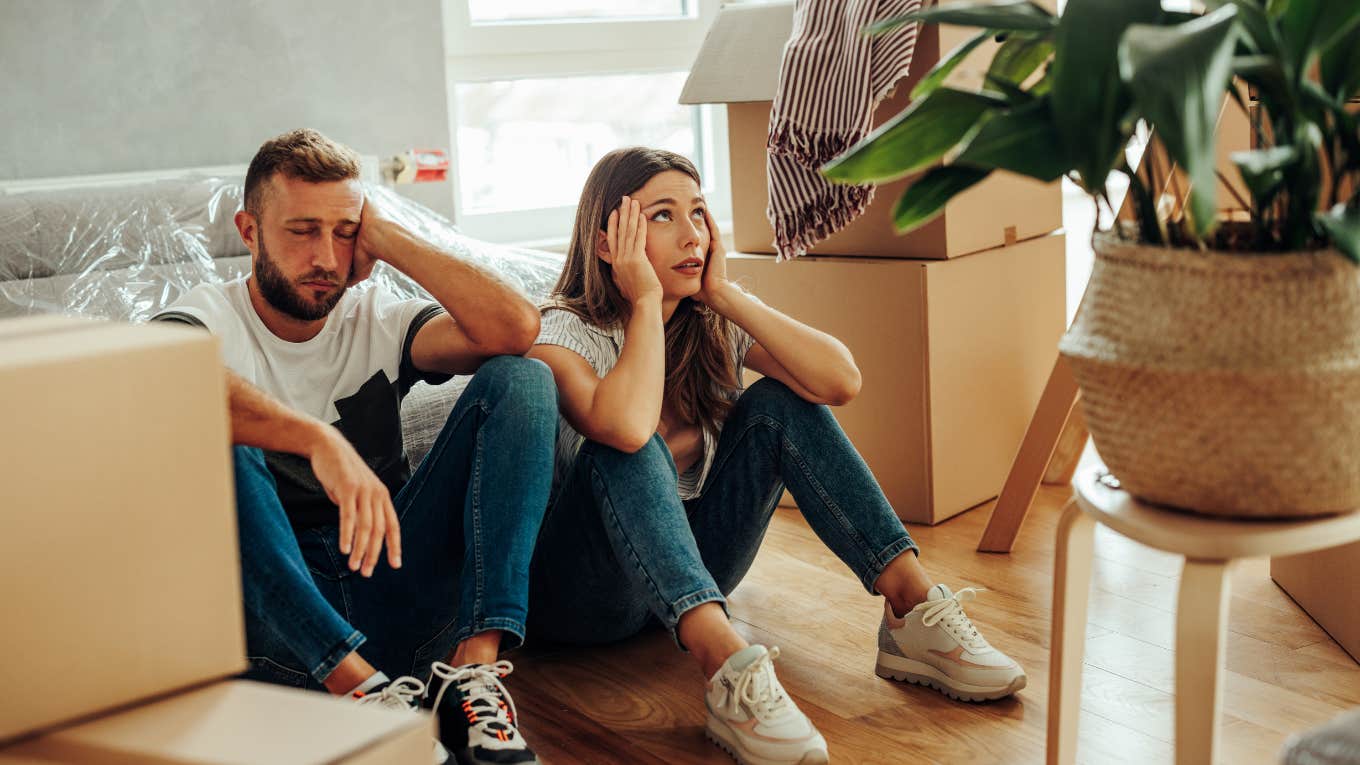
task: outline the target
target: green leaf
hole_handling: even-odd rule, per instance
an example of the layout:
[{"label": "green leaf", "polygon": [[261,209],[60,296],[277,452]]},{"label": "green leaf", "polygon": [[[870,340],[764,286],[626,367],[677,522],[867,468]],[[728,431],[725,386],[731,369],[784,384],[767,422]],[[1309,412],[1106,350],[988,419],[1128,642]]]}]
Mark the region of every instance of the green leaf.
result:
[{"label": "green leaf", "polygon": [[1120,72],[1132,91],[1140,111],[1154,127],[1172,158],[1185,170],[1191,182],[1190,205],[1195,231],[1202,237],[1216,225],[1216,196],[1217,192],[1215,138],[1217,120],[1232,74],[1233,53],[1236,43],[1236,6],[1225,6],[1193,21],[1166,27],[1140,24],[1130,26],[1119,48]]},{"label": "green leaf", "polygon": [[1330,238],[1332,245],[1355,262],[1360,263],[1360,208],[1338,204],[1326,213],[1318,212],[1315,219],[1319,226]]},{"label": "green leaf", "polygon": [[1263,101],[1271,105],[1286,105],[1294,103],[1293,92],[1281,61],[1278,57],[1270,55],[1253,55],[1249,56],[1238,56],[1233,59],[1233,69],[1235,74],[1258,90]]},{"label": "green leaf", "polygon": [[1091,194],[1103,194],[1107,176],[1127,143],[1131,132],[1123,123],[1130,100],[1127,89],[1119,80],[1116,56],[1119,41],[1130,24],[1158,22],[1162,13],[1159,0],[1069,0],[1055,34],[1055,55],[1051,71],[1053,112],[1061,116],[1059,128],[1083,187]]},{"label": "green leaf", "polygon": [[1281,53],[1292,67],[1290,73],[1295,82],[1301,81],[1315,57],[1345,38],[1360,22],[1360,4],[1350,0],[1290,0],[1279,19],[1279,25],[1285,45]]},{"label": "green leaf", "polygon": [[910,93],[913,100],[923,98],[941,86],[945,80],[970,53],[980,45],[990,39],[994,33],[989,31],[984,31],[957,47],[940,60],[917,84]]},{"label": "green leaf", "polygon": [[1320,80],[1324,89],[1339,101],[1344,101],[1360,95],[1360,25],[1356,25],[1320,56]]},{"label": "green leaf", "polygon": [[1299,151],[1299,161],[1287,169],[1285,185],[1288,191],[1285,218],[1281,225],[1282,240],[1288,249],[1300,249],[1306,246],[1316,233],[1315,213],[1320,207],[1322,176],[1320,156],[1325,136],[1320,126],[1302,112],[1298,112],[1292,135],[1278,136],[1280,145],[1292,145]]},{"label": "green leaf", "polygon": [[958,166],[940,166],[932,169],[906,189],[895,205],[893,213],[896,231],[900,234],[904,234],[925,224],[938,215],[953,197],[984,179],[992,171],[988,170]]},{"label": "green leaf", "polygon": [[872,35],[880,34],[910,23],[921,22],[980,27],[1006,31],[1049,31],[1057,26],[1058,20],[1044,8],[1028,0],[992,0],[983,2],[953,3],[907,14],[875,23],[865,28],[864,33]]},{"label": "green leaf", "polygon": [[1281,40],[1265,8],[1256,0],[1211,0],[1207,4],[1210,11],[1226,5],[1236,6],[1238,13],[1238,22],[1242,31],[1242,41],[1253,54],[1271,56],[1278,56],[1281,45]]},{"label": "green leaf", "polygon": [[988,69],[987,75],[989,80],[1004,80],[1020,86],[1037,69],[1052,56],[1054,48],[1051,40],[1042,38],[1013,36],[999,47]]},{"label": "green leaf", "polygon": [[1007,106],[1007,102],[996,95],[963,91],[941,87],[922,99],[912,102],[908,107],[847,151],[821,168],[822,175],[834,181],[853,183],[875,183],[895,179],[934,163],[963,139],[994,110]]},{"label": "green leaf", "polygon": [[988,73],[986,79],[987,83],[995,87],[1006,99],[1009,105],[1018,106],[1034,101],[1036,96],[1024,90],[1012,82],[994,77]]},{"label": "green leaf", "polygon": [[1285,170],[1299,161],[1298,150],[1290,145],[1270,148],[1246,151],[1233,152],[1230,156],[1252,196],[1257,209],[1268,206],[1285,181]]},{"label": "green leaf", "polygon": [[986,121],[978,132],[971,137],[952,164],[1006,170],[1047,182],[1055,181],[1070,169],[1068,159],[1062,150],[1048,100],[1040,99],[1010,111],[999,114]]}]

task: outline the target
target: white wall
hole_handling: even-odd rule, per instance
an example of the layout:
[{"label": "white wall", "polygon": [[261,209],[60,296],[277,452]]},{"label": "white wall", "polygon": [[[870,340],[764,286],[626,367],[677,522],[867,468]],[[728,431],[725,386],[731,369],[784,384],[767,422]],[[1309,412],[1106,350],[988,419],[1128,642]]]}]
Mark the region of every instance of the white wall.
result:
[{"label": "white wall", "polygon": [[[187,0],[0,0],[0,180],[247,163],[263,140],[295,127],[313,127],[367,155],[387,156],[412,147],[448,148],[449,130],[440,0],[231,0],[227,2],[191,2]],[[453,194],[448,183],[400,187],[416,199],[450,216]]]}]

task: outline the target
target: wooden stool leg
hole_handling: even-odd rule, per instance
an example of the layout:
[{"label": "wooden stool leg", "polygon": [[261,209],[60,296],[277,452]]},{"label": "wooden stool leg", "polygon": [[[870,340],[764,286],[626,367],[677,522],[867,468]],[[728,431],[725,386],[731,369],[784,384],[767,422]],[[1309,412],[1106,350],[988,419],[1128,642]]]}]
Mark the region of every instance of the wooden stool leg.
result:
[{"label": "wooden stool leg", "polygon": [[1046,485],[1070,485],[1083,452],[1089,439],[1089,433],[1081,406],[1076,406],[1072,410],[1052,456],[1042,482]]},{"label": "wooden stool leg", "polygon": [[1088,601],[1091,579],[1095,521],[1081,510],[1074,500],[1065,506],[1058,523],[1054,571],[1047,727],[1047,765],[1071,765],[1075,762]]},{"label": "wooden stool leg", "polygon": [[1180,585],[1176,622],[1175,686],[1176,690],[1175,707],[1176,720],[1175,745],[1177,765],[1216,765],[1220,738],[1218,723],[1223,694],[1222,682],[1230,585],[1231,561],[1207,561],[1186,559]]},{"label": "wooden stool leg", "polygon": [[1059,356],[1015,458],[977,549],[982,552],[1009,552],[1043,478],[1053,454],[1079,396],[1079,389],[1070,367],[1064,358]]}]

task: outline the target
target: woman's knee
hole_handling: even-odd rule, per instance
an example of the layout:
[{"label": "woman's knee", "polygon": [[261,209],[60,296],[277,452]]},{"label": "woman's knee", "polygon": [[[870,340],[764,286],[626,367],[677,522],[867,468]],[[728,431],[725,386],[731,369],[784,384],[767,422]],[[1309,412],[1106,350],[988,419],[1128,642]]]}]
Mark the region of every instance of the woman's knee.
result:
[{"label": "woman's knee", "polygon": [[826,406],[806,401],[783,382],[770,377],[764,377],[747,388],[738,399],[734,413],[738,412],[769,415],[781,420],[799,417],[829,416],[829,411]]},{"label": "woman's knee", "polygon": [[588,440],[581,447],[580,455],[590,459],[594,467],[611,474],[620,471],[632,477],[649,478],[656,481],[674,483],[679,476],[671,454],[663,438],[658,434],[653,434],[641,448],[634,452],[624,451],[602,443]]}]

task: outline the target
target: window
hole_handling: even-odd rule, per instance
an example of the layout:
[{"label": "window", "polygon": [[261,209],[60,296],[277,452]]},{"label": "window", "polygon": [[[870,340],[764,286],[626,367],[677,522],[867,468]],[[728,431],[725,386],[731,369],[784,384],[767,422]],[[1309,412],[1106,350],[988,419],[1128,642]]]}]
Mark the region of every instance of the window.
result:
[{"label": "window", "polygon": [[547,0],[522,0],[518,2],[504,2],[500,0],[469,0],[469,17],[475,23],[514,21],[532,21],[619,18],[676,18],[685,16],[687,3],[682,0],[559,0],[555,2]]},{"label": "window", "polygon": [[617,147],[639,144],[671,149],[694,159],[704,178],[705,194],[720,220],[729,217],[725,125],[720,108],[679,106],[678,95],[706,31],[717,11],[718,0],[444,0],[457,224],[470,235],[491,241],[535,243],[544,246],[563,244],[569,235],[576,202],[590,168],[602,154]]}]

